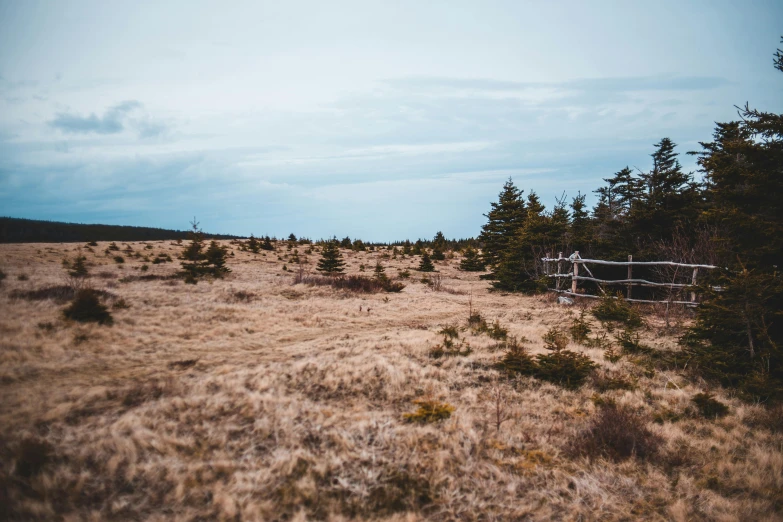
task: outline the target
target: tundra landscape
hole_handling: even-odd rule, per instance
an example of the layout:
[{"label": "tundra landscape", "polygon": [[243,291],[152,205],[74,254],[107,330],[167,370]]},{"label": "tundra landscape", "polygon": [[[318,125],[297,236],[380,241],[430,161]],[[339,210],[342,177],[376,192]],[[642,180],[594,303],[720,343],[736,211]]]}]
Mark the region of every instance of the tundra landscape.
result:
[{"label": "tundra landscape", "polygon": [[0,521],[453,522],[592,521],[783,522],[783,45],[783,2],[510,0],[217,2],[205,0],[139,2],[0,0]]},{"label": "tundra landscape", "polygon": [[[323,246],[276,240],[273,250],[252,253],[239,241],[224,241],[230,273],[189,285],[174,276],[187,242],[154,241],[111,244],[0,244],[0,266],[5,274],[0,293],[0,518],[12,520],[591,520],[780,520],[783,516],[783,440],[780,410],[739,400],[731,391],[713,387],[690,371],[676,339],[693,320],[687,308],[670,313],[667,326],[660,307],[629,308],[625,319],[594,317],[604,302],[577,299],[574,305],[560,304],[553,293],[531,296],[490,291],[478,272],[460,271],[461,253],[449,251],[433,272],[419,272],[420,257],[382,246],[360,251],[341,249],[347,274],[402,283],[405,288],[371,293],[316,284],[315,266]],[[584,355],[595,365],[576,382],[525,370],[535,358],[569,352]],[[111,315],[111,324],[71,321],[63,312],[76,291],[92,287]],[[84,257],[87,276],[69,276],[75,258]]]}]

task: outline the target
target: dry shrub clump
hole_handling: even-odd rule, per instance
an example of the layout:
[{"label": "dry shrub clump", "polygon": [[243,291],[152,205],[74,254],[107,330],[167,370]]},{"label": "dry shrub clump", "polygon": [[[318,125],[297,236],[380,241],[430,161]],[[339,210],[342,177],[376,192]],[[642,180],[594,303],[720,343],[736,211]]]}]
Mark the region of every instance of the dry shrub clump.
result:
[{"label": "dry shrub clump", "polygon": [[[14,289],[9,295],[12,299],[21,299],[33,301],[51,300],[58,303],[63,303],[73,300],[79,289],[76,285],[53,285],[31,290]],[[105,299],[113,299],[117,297],[112,293],[104,290],[92,289],[92,292],[99,297]]]},{"label": "dry shrub clump", "polygon": [[712,419],[724,417],[729,413],[729,409],[727,405],[715,399],[711,393],[706,393],[702,392],[692,397],[691,401],[697,408],[699,412],[703,417]]},{"label": "dry shrub clump", "polygon": [[615,297],[609,296],[603,297],[598,305],[594,307],[591,311],[594,317],[605,323],[619,323],[632,328],[642,327],[644,323],[640,314],[637,309],[633,307],[619,295]]},{"label": "dry shrub clump", "polygon": [[336,289],[360,293],[401,292],[405,285],[401,283],[395,282],[388,280],[381,280],[358,275],[340,276],[335,277],[329,276],[322,276],[305,274],[301,272],[296,274],[294,280],[294,284],[304,284],[310,286],[329,286]]},{"label": "dry shrub clump", "polygon": [[566,452],[572,456],[582,456],[592,459],[601,457],[617,461],[621,461],[631,458],[648,459],[656,456],[663,442],[662,438],[648,429],[646,418],[629,407],[608,402],[601,406],[596,415],[585,429],[579,432],[566,447]]},{"label": "dry shrub clump", "polygon": [[100,294],[93,289],[89,288],[84,288],[77,292],[69,306],[62,311],[65,318],[79,322],[96,322],[103,325],[112,325],[113,319],[107,307],[100,302]]},{"label": "dry shrub clump", "polygon": [[407,422],[432,423],[447,419],[451,416],[455,408],[451,405],[434,400],[417,400],[413,402],[419,407],[416,412],[404,414],[403,417]]}]

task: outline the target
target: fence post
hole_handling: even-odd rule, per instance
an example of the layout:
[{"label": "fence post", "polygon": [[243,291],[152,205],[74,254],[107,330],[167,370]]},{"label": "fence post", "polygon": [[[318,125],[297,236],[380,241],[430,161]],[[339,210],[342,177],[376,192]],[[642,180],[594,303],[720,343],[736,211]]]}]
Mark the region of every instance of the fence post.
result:
[{"label": "fence post", "polygon": [[[629,282],[627,286],[627,299],[631,299],[632,295],[632,283]],[[630,264],[628,265],[627,274],[627,279],[632,279],[632,265]],[[628,255],[628,262],[631,263],[633,258],[632,255]]]},{"label": "fence post", "polygon": [[[696,284],[697,275],[698,271],[698,267],[694,268],[692,276],[692,285],[695,286]],[[691,291],[691,302],[695,303],[696,301],[696,295],[695,291]]]},{"label": "fence post", "polygon": [[550,253],[547,252],[545,255],[546,260],[544,263],[544,271],[545,275],[549,275],[550,262],[549,259],[551,258]]},{"label": "fence post", "polygon": [[[558,256],[557,267],[557,273],[558,275],[562,273],[562,263],[563,257],[562,252],[559,252]],[[560,291],[561,283],[561,278],[557,276],[556,281],[556,289]]]},{"label": "fence post", "polygon": [[574,254],[573,271],[572,285],[571,292],[576,294],[578,281],[577,279],[578,275],[579,267],[578,269],[579,252],[575,250]]}]

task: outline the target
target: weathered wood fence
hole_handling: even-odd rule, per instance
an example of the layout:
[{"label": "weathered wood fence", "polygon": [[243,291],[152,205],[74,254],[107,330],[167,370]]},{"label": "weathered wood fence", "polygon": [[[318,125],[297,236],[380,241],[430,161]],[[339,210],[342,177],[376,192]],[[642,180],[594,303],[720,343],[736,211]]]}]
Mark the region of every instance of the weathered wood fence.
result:
[{"label": "weathered wood fence", "polygon": [[[569,295],[592,298],[600,298],[600,296],[577,292],[579,281],[587,281],[597,283],[599,291],[607,295],[601,285],[617,285],[626,287],[627,301],[647,303],[667,303],[691,305],[698,304],[695,289],[698,274],[700,269],[710,270],[718,267],[712,265],[679,263],[668,261],[633,261],[632,256],[628,255],[628,261],[610,261],[580,258],[578,250],[568,257],[563,257],[561,252],[556,259],[548,255],[541,259],[544,264],[544,270],[547,277],[555,278],[555,287],[549,290]],[[688,269],[693,269],[689,284],[670,282],[656,282],[633,277],[633,266],[667,266]],[[689,301],[657,300],[636,299],[632,298],[632,290],[634,286],[667,288],[670,290],[692,288]],[[596,278],[589,269],[588,264],[615,266],[627,266],[627,279],[609,280]],[[566,289],[561,289],[561,282],[568,279],[572,280],[570,291]],[[579,275],[581,266],[588,275]],[[563,266],[570,265],[569,270],[564,273]],[[552,274],[552,267],[557,268]]]}]

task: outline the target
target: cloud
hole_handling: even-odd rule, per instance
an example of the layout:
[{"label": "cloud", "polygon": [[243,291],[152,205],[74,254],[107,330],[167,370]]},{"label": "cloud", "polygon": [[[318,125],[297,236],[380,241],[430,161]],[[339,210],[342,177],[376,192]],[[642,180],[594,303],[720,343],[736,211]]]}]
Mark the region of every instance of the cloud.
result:
[{"label": "cloud", "polygon": [[110,108],[104,114],[102,118],[93,113],[86,117],[68,113],[59,113],[49,124],[53,127],[65,133],[74,134],[116,134],[121,132],[125,129],[124,122],[130,112],[142,106],[140,102],[133,100],[122,102]]},{"label": "cloud", "polygon": [[514,92],[538,89],[561,89],[587,91],[618,92],[655,91],[661,90],[670,91],[684,91],[713,89],[727,85],[731,82],[724,78],[709,76],[685,76],[660,75],[656,76],[632,77],[587,78],[561,82],[527,82],[499,80],[484,78],[465,78],[418,76],[390,79],[383,82],[392,87],[407,89],[422,89],[494,92]]}]

